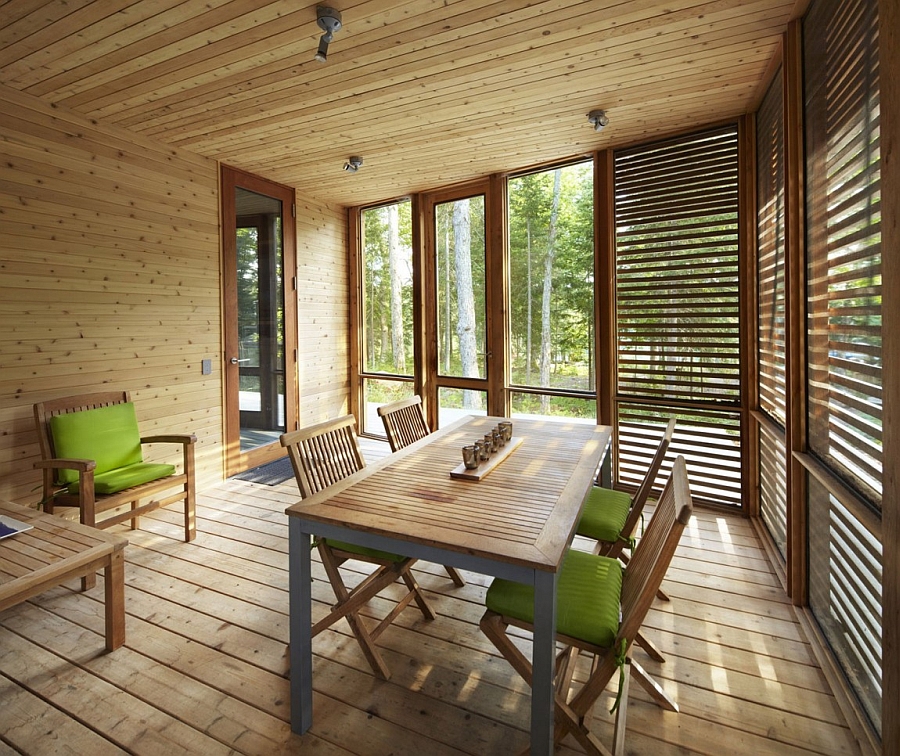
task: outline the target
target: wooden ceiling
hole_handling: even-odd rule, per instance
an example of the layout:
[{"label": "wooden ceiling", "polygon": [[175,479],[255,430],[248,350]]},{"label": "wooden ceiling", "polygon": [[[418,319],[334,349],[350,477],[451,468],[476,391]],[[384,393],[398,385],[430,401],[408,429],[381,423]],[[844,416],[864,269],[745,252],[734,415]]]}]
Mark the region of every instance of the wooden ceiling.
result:
[{"label": "wooden ceiling", "polygon": [[[343,13],[343,28],[335,35],[325,64],[313,60],[321,31],[316,24],[316,2],[299,0],[0,0],[0,82],[46,101],[286,184],[322,201],[342,205],[363,204],[638,141],[737,116],[754,108],[796,0],[322,0]],[[607,110],[611,123],[599,134],[591,128],[585,114],[598,107]],[[349,155],[362,155],[365,163],[356,175],[342,171]]]}]

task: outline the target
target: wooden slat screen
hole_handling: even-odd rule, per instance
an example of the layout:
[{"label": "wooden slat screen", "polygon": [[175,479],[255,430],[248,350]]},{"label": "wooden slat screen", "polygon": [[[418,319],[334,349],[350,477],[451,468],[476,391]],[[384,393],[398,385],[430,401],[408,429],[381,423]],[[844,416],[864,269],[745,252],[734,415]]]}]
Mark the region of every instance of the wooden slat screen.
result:
[{"label": "wooden slat screen", "polygon": [[809,603],[818,623],[877,731],[881,732],[882,652],[882,546],[876,534],[871,533],[854,514],[811,476],[809,491]]},{"label": "wooden slat screen", "polygon": [[740,450],[740,419],[735,413],[741,397],[738,268],[738,142],[736,125],[615,152],[616,293],[618,476],[623,481],[630,477],[629,428],[636,407],[646,404],[662,415],[684,417],[692,424],[690,434],[680,420],[675,439],[693,439],[695,446],[682,449],[688,458],[693,490],[703,477],[701,498],[740,506],[741,473],[733,455]]},{"label": "wooden slat screen", "polygon": [[768,432],[761,429],[759,436],[759,480],[760,514],[783,560],[787,558],[786,548],[787,538],[787,455],[784,434],[773,429]]},{"label": "wooden slat screen", "polygon": [[634,395],[736,403],[739,397],[737,132],[732,127],[615,153],[615,182],[618,373],[618,392]]},{"label": "wooden slat screen", "polygon": [[657,479],[657,489],[661,489],[668,477],[674,459],[680,455],[684,456],[688,465],[692,495],[695,503],[741,506],[741,429],[739,417],[736,413],[697,409],[687,410],[620,401],[617,404],[617,441],[618,479],[620,483],[636,488],[643,476],[668,421],[673,416],[677,418],[675,433],[666,458]]},{"label": "wooden slat screen", "polygon": [[782,427],[785,427],[785,317],[785,203],[783,89],[780,66],[757,114],[757,203],[758,343],[759,407]]},{"label": "wooden slat screen", "polygon": [[859,491],[872,506],[880,509],[882,462],[880,176],[877,15],[876,0],[817,0],[804,21],[807,180],[808,346],[809,435],[811,451],[830,469]]},{"label": "wooden slat screen", "polygon": [[882,457],[880,172],[878,35],[877,0],[814,0],[803,23],[806,160],[808,383],[808,444],[810,453],[821,462],[824,472],[819,476],[808,475],[809,606],[849,682],[877,730],[881,732],[881,603],[882,581],[880,526]]}]

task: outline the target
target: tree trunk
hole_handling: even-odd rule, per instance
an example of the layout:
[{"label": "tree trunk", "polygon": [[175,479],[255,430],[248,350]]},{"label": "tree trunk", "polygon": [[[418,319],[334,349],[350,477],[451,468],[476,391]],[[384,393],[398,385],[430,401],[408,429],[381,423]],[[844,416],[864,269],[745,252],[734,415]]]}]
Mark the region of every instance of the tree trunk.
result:
[{"label": "tree trunk", "polygon": [[390,288],[391,341],[394,371],[400,374],[406,374],[406,364],[404,330],[402,301],[401,254],[399,235],[399,220],[398,207],[395,203],[388,207],[388,225],[387,229],[388,237]]},{"label": "tree trunk", "polygon": [[[457,332],[462,373],[463,377],[479,377],[477,355],[476,327],[471,256],[470,202],[466,199],[455,201],[453,208],[452,222],[454,235],[457,300]],[[477,409],[481,407],[481,392],[463,390],[463,407],[467,409]]]},{"label": "tree trunk", "polygon": [[[545,259],[542,301],[542,309],[540,377],[540,386],[549,388],[550,382],[551,354],[551,318],[550,307],[552,291],[552,278],[554,263],[561,188],[561,170],[557,169],[554,173],[554,184],[548,238],[548,247]],[[549,410],[549,398],[546,394],[541,396],[541,414],[547,414]]]},{"label": "tree trunk", "polygon": [[531,217],[529,216],[526,222],[526,251],[527,273],[526,306],[527,311],[526,320],[526,376],[525,381],[526,385],[531,385],[533,349],[532,338],[533,317],[532,312],[532,249],[531,226]]}]

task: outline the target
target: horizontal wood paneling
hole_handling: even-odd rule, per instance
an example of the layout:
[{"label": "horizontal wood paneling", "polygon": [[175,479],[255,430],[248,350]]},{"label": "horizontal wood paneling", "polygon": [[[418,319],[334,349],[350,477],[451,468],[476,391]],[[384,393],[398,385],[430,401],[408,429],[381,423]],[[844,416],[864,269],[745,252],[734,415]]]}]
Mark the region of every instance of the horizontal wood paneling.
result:
[{"label": "horizontal wood paneling", "polygon": [[[217,167],[215,162],[112,127],[102,126],[4,87],[0,89],[0,153],[4,166],[0,187],[0,405],[0,496],[24,502],[37,500],[39,477],[30,467],[39,454],[33,426],[32,403],[52,397],[111,388],[131,390],[142,433],[193,432],[198,436],[197,463],[201,486],[221,480],[220,318]],[[149,459],[167,459],[173,449],[158,445],[147,450]],[[215,368],[211,376],[201,375],[201,359],[211,359]]]}]

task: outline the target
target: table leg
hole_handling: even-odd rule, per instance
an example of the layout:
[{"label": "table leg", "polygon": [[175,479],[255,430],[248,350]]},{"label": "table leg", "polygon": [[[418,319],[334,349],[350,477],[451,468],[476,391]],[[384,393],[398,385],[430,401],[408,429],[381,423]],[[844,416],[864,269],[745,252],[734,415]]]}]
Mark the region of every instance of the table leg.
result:
[{"label": "table leg", "polygon": [[312,685],[311,592],[311,547],[309,535],[302,532],[300,519],[289,516],[289,586],[290,670],[291,728],[294,733],[304,734],[312,724]]},{"label": "table leg", "polygon": [[548,756],[553,752],[554,728],[554,686],[553,682],[555,654],[556,596],[557,573],[537,571],[535,575],[534,609],[533,667],[531,725],[531,756]]},{"label": "table leg", "polygon": [[125,637],[124,573],[124,549],[120,548],[114,550],[110,556],[110,562],[104,569],[105,619],[106,650],[111,652],[123,645]]}]

